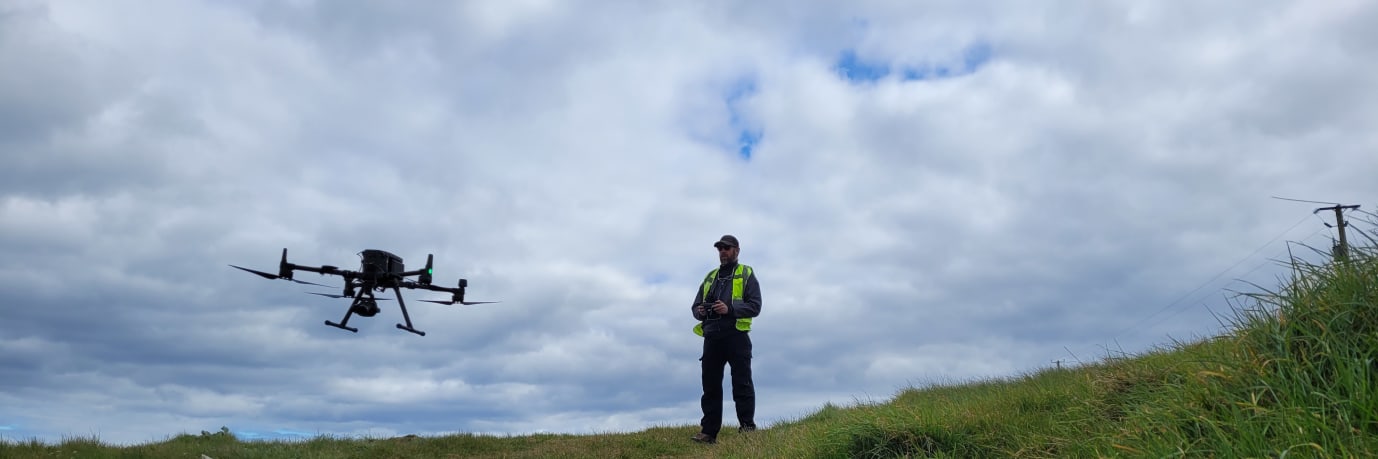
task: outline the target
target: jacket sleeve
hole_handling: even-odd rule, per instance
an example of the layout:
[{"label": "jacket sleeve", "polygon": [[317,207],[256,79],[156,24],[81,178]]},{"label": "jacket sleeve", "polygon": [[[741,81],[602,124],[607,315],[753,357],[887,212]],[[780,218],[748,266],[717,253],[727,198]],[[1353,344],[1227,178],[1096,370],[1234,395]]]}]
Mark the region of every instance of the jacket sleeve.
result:
[{"label": "jacket sleeve", "polygon": [[753,270],[751,274],[747,277],[743,293],[743,299],[741,303],[732,304],[733,308],[731,315],[736,318],[750,318],[759,316],[762,303],[761,292],[759,284]]},{"label": "jacket sleeve", "polygon": [[701,315],[697,312],[696,308],[699,304],[703,302],[703,293],[702,288],[696,288],[696,291],[694,300],[690,307],[691,313],[695,319],[695,320],[702,321],[706,319],[706,315]]}]

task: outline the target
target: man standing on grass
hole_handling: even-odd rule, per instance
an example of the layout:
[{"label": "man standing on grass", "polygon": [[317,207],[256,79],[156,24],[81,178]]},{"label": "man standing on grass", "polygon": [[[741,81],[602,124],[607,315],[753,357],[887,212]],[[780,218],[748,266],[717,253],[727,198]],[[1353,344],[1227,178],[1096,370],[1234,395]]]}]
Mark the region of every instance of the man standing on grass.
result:
[{"label": "man standing on grass", "polygon": [[691,437],[694,442],[714,444],[722,423],[724,365],[730,365],[733,398],[739,423],[739,432],[754,431],[755,394],[751,371],[752,343],[749,336],[752,319],[759,314],[761,306],[760,287],[751,267],[738,262],[740,248],[737,238],[726,234],[714,244],[721,266],[709,272],[696,292],[691,308],[694,318],[700,322],[693,331],[704,338],[701,360],[703,394],[701,398],[702,411],[701,432]]}]

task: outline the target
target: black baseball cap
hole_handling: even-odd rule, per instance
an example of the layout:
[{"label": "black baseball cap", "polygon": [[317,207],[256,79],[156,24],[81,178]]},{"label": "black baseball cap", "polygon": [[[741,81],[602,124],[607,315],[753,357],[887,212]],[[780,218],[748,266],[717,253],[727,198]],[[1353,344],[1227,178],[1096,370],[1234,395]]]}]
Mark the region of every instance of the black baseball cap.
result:
[{"label": "black baseball cap", "polygon": [[727,246],[735,247],[739,247],[739,243],[737,237],[730,235],[723,235],[718,241],[714,243],[714,247]]}]

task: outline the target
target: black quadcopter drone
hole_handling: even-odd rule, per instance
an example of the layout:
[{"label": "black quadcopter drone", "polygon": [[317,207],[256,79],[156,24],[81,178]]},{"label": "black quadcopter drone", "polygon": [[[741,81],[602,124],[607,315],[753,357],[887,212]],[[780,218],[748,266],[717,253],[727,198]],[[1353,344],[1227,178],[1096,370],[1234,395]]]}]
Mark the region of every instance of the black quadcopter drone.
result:
[{"label": "black quadcopter drone", "polygon": [[[229,266],[269,279],[283,279],[306,285],[329,286],[293,279],[293,271],[313,272],[323,275],[338,275],[344,278],[343,292],[339,295],[313,292],[308,293],[334,298],[352,298],[352,303],[340,323],[325,320],[326,325],[357,333],[357,328],[347,326],[349,319],[355,314],[365,317],[372,317],[381,311],[376,302],[388,300],[375,298],[374,291],[382,292],[391,289],[396,295],[405,323],[396,325],[398,328],[425,337],[425,332],[414,329],[402,297],[400,288],[419,289],[452,293],[450,301],[420,300],[445,305],[461,304],[466,305],[497,303],[492,301],[469,302],[463,300],[468,280],[460,278],[456,289],[431,285],[433,271],[432,266],[433,256],[428,254],[425,268],[417,271],[406,271],[401,258],[388,252],[380,250],[365,250],[359,253],[361,260],[360,271],[350,271],[327,265],[315,267],[292,264],[287,261],[287,249],[284,247],[277,275],[233,265]],[[417,276],[417,281],[407,280],[412,276]]]}]

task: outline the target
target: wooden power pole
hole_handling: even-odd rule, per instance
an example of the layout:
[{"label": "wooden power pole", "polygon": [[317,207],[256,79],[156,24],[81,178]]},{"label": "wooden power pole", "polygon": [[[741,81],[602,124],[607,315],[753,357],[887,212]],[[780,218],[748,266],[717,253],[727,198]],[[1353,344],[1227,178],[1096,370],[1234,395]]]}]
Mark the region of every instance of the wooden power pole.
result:
[{"label": "wooden power pole", "polygon": [[1337,204],[1333,206],[1318,208],[1312,213],[1317,213],[1324,210],[1333,210],[1336,220],[1336,227],[1338,231],[1338,242],[1336,246],[1333,250],[1333,256],[1337,262],[1343,261],[1348,259],[1348,248],[1345,229],[1347,224],[1344,220],[1343,211],[1358,209],[1360,205],[1341,205]]}]

